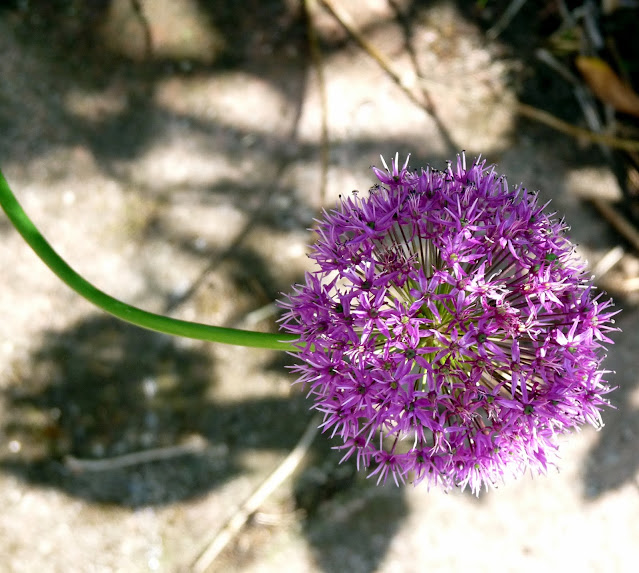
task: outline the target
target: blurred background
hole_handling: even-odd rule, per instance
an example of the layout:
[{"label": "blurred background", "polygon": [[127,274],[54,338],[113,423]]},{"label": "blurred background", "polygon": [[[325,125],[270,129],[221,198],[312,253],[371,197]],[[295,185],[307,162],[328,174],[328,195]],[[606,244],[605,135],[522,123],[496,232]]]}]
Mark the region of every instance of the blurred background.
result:
[{"label": "blurred background", "polygon": [[463,149],[471,160],[480,154],[516,183],[538,191],[571,226],[571,235],[604,288],[623,310],[606,364],[615,390],[603,429],[561,437],[561,471],[513,482],[480,495],[375,485],[344,464],[322,434],[306,447],[303,462],[216,552],[220,530],[298,442],[311,420],[308,403],[286,368],[293,360],[282,353],[181,340],[143,331],[104,316],[63,286],[0,217],[2,292],[0,302],[0,564],[2,571],[298,571],[302,572],[539,571],[634,571],[639,557],[639,311],[639,170],[639,6],[633,1],[407,0],[15,0],[0,2],[0,165],[21,203],[61,255],[84,276],[110,294],[152,311],[212,324],[276,331],[274,300],[303,278],[314,217],[342,194],[370,188],[379,156],[411,155],[411,166],[443,167]]}]

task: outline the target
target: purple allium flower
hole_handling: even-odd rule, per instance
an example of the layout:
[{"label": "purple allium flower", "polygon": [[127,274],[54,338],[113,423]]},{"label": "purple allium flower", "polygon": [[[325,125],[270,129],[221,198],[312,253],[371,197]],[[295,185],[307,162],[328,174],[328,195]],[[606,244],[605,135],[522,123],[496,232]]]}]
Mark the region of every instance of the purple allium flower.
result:
[{"label": "purple allium flower", "polygon": [[429,168],[418,173],[399,166],[397,159],[384,170],[373,168],[379,181],[364,199],[355,192],[318,222],[318,239],[311,256],[319,267],[283,303],[282,329],[299,336],[299,365],[293,367],[314,398],[314,408],[323,413],[323,430],[341,438],[344,460],[355,457],[358,468],[368,468],[379,483],[391,475],[396,483],[425,480],[432,485],[469,487],[475,493],[509,475],[520,475],[528,469],[544,473],[556,454],[555,435],[585,423],[601,426],[600,409],[608,403],[605,396],[610,390],[600,366],[613,321],[612,302],[597,295],[565,233],[565,225],[544,212],[535,195],[522,188],[509,189],[505,178],[478,160],[468,169],[463,155],[444,172]]}]

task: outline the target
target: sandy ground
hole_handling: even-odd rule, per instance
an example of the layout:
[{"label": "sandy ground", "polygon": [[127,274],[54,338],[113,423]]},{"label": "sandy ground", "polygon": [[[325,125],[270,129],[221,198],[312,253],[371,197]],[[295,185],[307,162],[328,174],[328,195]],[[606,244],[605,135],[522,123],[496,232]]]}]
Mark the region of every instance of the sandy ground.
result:
[{"label": "sandy ground", "polygon": [[[411,166],[442,166],[461,149],[497,163],[510,180],[540,191],[572,225],[572,234],[593,268],[620,241],[581,197],[590,193],[616,195],[616,183],[598,152],[515,116],[516,80],[528,70],[505,44],[487,42],[466,11],[473,2],[341,1],[365,35],[403,74],[420,73],[436,107],[436,118],[414,104],[381,69],[348,38],[327,11],[315,7],[313,17],[321,42],[327,100],[328,148],[322,146],[320,85],[309,54],[305,20],[294,0],[231,2],[141,0],[143,20],[128,0],[20,4],[0,12],[0,158],[3,171],[29,214],[68,262],[103,290],[143,308],[201,322],[275,330],[269,305],[308,269],[305,254],[313,217],[340,194],[370,187],[379,155],[412,154]],[[282,354],[173,339],[117,323],[75,296],[38,261],[4,219],[0,219],[2,284],[0,342],[0,570],[14,572],[188,571],[214,534],[295,445],[312,416],[284,366],[291,360]],[[617,322],[623,330],[606,361],[617,389],[603,431],[586,430],[563,438],[561,471],[508,484],[480,496],[375,485],[337,463],[327,438],[317,437],[301,469],[276,491],[212,564],[210,571],[278,572],[561,571],[634,571],[639,557],[639,334],[637,300],[622,287],[639,269],[636,256],[624,245],[625,255],[600,281],[624,309]],[[126,454],[184,445],[167,460],[116,467],[73,465],[68,460],[112,460]],[[322,193],[321,151],[328,151],[327,187]]]}]

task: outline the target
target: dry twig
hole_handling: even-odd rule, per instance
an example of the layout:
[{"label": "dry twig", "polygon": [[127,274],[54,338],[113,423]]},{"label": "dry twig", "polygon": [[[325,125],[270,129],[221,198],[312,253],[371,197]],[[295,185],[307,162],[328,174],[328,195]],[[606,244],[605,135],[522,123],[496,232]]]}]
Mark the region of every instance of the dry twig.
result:
[{"label": "dry twig", "polygon": [[526,0],[512,0],[508,7],[494,25],[485,33],[490,40],[495,40],[509,25],[512,20],[523,6],[526,2]]},{"label": "dry twig", "polygon": [[240,530],[249,518],[262,504],[296,469],[308,451],[317,433],[320,421],[317,415],[312,418],[298,443],[277,468],[242,505],[236,512],[212,538],[187,570],[193,573],[204,573],[208,571],[215,559],[226,546]]},{"label": "dry twig", "polygon": [[608,202],[600,199],[592,199],[591,201],[594,206],[615,229],[622,236],[639,252],[639,231],[622,215]]},{"label": "dry twig", "polygon": [[594,275],[597,276],[600,281],[623,257],[625,253],[624,249],[621,245],[617,245],[608,251],[597,263],[594,267],[593,270]]},{"label": "dry twig", "polygon": [[[369,54],[413,102],[432,116],[434,110],[430,100],[420,101],[413,92],[413,88],[418,79],[413,73],[402,76],[393,69],[388,59],[383,55],[359,33],[349,15],[330,0],[322,0],[323,5],[328,9],[357,43]],[[604,144],[610,147],[630,151],[639,151],[639,140],[623,139],[608,135],[596,133],[592,131],[575,126],[558,118],[547,112],[523,103],[516,103],[515,108],[519,114],[544,124],[556,130],[576,138],[584,139],[592,143]]]},{"label": "dry twig", "polygon": [[317,76],[321,111],[321,143],[320,158],[321,166],[320,195],[319,206],[324,207],[326,199],[329,153],[328,116],[328,104],[324,71],[323,60],[316,30],[313,24],[313,11],[317,0],[304,0],[304,6],[306,17],[308,40],[309,38],[309,49],[316,72]]},{"label": "dry twig", "polygon": [[203,437],[196,435],[183,444],[165,447],[155,448],[102,459],[85,459],[67,455],[64,459],[64,463],[67,468],[76,473],[109,471],[158,461],[162,461],[189,454],[201,453],[210,448],[209,444]]},{"label": "dry twig", "polygon": [[378,64],[405,93],[411,100],[415,104],[431,113],[426,102],[421,102],[415,95],[412,89],[416,83],[416,78],[414,74],[407,74],[402,77],[395,71],[387,58],[360,33],[349,14],[344,11],[340,6],[333,3],[332,0],[321,0],[323,5],[327,8],[339,23],[370,57],[372,57]]},{"label": "dry twig", "polygon": [[582,128],[578,127],[566,122],[547,112],[526,104],[518,103],[514,105],[519,114],[544,124],[558,131],[578,139],[584,139],[592,143],[604,144],[610,147],[627,151],[639,151],[639,140],[625,139],[598,133]]},{"label": "dry twig", "polygon": [[[322,4],[326,7],[340,24],[360,46],[384,71],[416,106],[426,112],[434,121],[448,148],[452,150],[459,150],[457,145],[437,114],[434,102],[425,86],[429,82],[419,74],[419,70],[401,75],[395,71],[387,58],[360,33],[349,14],[331,0],[321,0]],[[419,86],[421,99],[412,91]]]}]

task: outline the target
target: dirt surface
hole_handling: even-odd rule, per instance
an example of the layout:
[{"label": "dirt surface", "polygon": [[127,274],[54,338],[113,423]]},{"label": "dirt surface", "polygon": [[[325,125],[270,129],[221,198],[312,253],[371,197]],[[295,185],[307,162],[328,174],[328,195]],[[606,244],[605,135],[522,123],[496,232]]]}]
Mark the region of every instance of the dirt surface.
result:
[{"label": "dirt surface", "polygon": [[[590,195],[617,197],[616,182],[600,151],[517,117],[513,105],[520,97],[577,122],[571,98],[520,54],[508,38],[487,42],[475,2],[388,0],[340,1],[366,38],[387,56],[401,75],[418,71],[437,111],[435,117],[414,104],[321,6],[312,9],[312,19],[320,40],[327,100],[328,147],[322,142],[320,82],[313,66],[304,11],[294,0],[206,0],[5,2],[0,12],[0,163],[27,212],[69,263],[106,292],[144,308],[202,322],[275,331],[271,302],[304,275],[309,228],[321,205],[333,205],[339,194],[370,187],[379,155],[412,154],[411,165],[443,166],[458,150],[496,162],[512,183],[539,190],[570,223],[573,236],[594,269],[613,248],[622,247],[621,258],[598,279],[624,309],[607,362],[616,391],[602,431],[587,430],[562,438],[561,470],[545,477],[525,478],[479,496],[376,485],[340,465],[325,436],[317,437],[301,469],[272,495],[212,564],[210,571],[277,572],[560,571],[634,571],[639,557],[639,312],[632,280],[639,275],[639,259],[583,199]],[[284,367],[291,360],[283,354],[173,339],[130,327],[105,316],[72,293],[45,268],[6,222],[0,218],[2,284],[0,337],[0,568],[4,571],[188,571],[213,535],[296,444],[311,418],[307,404]],[[170,447],[168,459],[109,466],[120,456]],[[322,151],[328,151],[327,188],[322,192]]]}]

